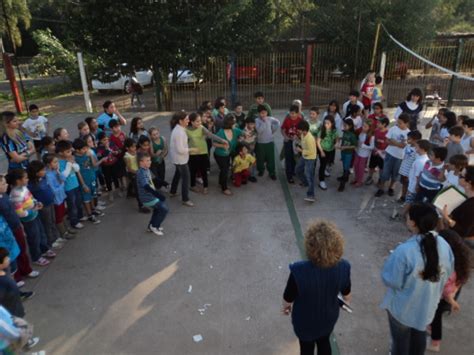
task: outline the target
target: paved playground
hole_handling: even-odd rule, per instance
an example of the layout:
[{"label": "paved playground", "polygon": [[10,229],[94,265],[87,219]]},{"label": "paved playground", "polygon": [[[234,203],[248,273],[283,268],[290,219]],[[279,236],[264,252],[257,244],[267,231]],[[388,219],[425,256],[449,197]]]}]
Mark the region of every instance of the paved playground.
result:
[{"label": "paved playground", "polygon": [[[280,314],[282,294],[289,273],[288,264],[300,258],[301,232],[312,218],[324,218],[334,221],[344,233],[346,241],[345,257],[352,265],[353,314],[342,312],[335,330],[334,354],[388,354],[389,338],[387,315],[379,307],[385,290],[380,278],[380,270],[388,253],[409,236],[403,222],[389,220],[397,205],[394,198],[386,196],[376,199],[374,186],[355,189],[349,186],[343,194],[336,191],[336,178],[341,168],[338,162],[328,183],[328,191],[316,190],[317,203],[311,205],[304,201],[305,190],[297,185],[287,186],[283,175],[276,182],[265,176],[256,183],[233,189],[234,195],[227,198],[217,187],[217,167],[212,158],[209,195],[191,193],[195,208],[183,207],[178,198],[169,199],[170,212],[164,223],[165,236],[159,237],[144,231],[150,215],[138,214],[134,199],[118,199],[108,207],[100,225],[88,225],[75,240],[69,241],[56,259],[37,280],[29,281],[24,288],[36,291],[36,296],[26,303],[27,318],[35,325],[35,333],[42,338],[35,351],[45,350],[47,354],[262,354],[289,355],[298,353],[297,340],[293,333],[290,319]],[[445,317],[442,354],[473,355],[474,343],[470,334],[474,323],[473,280],[463,289],[460,299],[461,313]],[[62,115],[49,118],[53,127],[64,126],[75,138],[77,124],[86,114]],[[146,127],[158,126],[165,137],[169,137],[169,114],[142,113]],[[167,166],[167,179],[171,180],[175,168]],[[285,111],[276,111],[274,115],[281,120]],[[193,336],[201,334],[201,342],[193,342]],[[277,147],[281,146],[281,136],[277,134]]]}]

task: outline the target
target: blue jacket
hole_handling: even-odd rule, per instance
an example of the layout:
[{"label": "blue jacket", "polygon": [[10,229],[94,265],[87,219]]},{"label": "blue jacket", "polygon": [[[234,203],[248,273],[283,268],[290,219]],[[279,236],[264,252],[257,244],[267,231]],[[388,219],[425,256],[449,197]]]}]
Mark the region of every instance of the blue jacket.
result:
[{"label": "blue jacket", "polygon": [[35,199],[42,203],[45,206],[49,206],[54,203],[54,195],[53,191],[49,185],[48,184],[46,178],[42,178],[38,183],[34,183],[30,182],[28,185],[28,188],[33,195]]},{"label": "blue jacket", "polygon": [[14,262],[20,253],[20,250],[15,238],[7,222],[4,217],[0,214],[0,247],[6,248],[10,255],[10,260]]},{"label": "blue jacket", "polygon": [[15,211],[15,209],[13,205],[10,200],[9,196],[6,194],[2,194],[4,195],[0,195],[0,216],[3,216],[8,224],[11,230],[14,231],[20,227],[21,227],[21,223],[20,219],[18,215]]},{"label": "blue jacket", "polygon": [[425,262],[420,247],[421,236],[415,235],[397,247],[385,262],[382,273],[382,279],[384,283],[388,288],[387,292],[381,305],[382,308],[388,310],[395,319],[404,325],[422,331],[426,330],[427,325],[433,320],[438,304],[441,298],[443,289],[449,277],[454,269],[454,259],[452,251],[449,245],[442,237],[436,236],[439,259],[439,263],[441,270],[440,281],[436,282],[432,282],[424,280],[420,277],[420,272],[424,270]]},{"label": "blue jacket", "polygon": [[295,333],[300,340],[305,341],[313,341],[321,337],[329,335],[333,330],[339,315],[339,309],[340,307],[337,295],[350,287],[350,265],[346,260],[342,259],[335,266],[328,268],[321,268],[308,261],[301,261],[290,265],[290,270],[296,282],[298,291],[298,295],[293,304],[292,317],[292,321]]},{"label": "blue jacket", "polygon": [[66,197],[64,182],[64,176],[57,171],[47,169],[45,178],[47,183],[53,192],[54,198],[54,205],[61,205],[65,201]]},{"label": "blue jacket", "polygon": [[145,206],[150,207],[161,201],[165,201],[166,200],[165,196],[155,189],[154,186],[150,170],[149,169],[139,168],[136,175],[138,195],[139,199]]}]

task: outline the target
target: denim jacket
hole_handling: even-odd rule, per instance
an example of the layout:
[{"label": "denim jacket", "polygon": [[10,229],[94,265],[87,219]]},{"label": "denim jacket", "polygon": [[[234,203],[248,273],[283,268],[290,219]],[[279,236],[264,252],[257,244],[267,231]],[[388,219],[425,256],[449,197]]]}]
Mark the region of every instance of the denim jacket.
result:
[{"label": "denim jacket", "polygon": [[386,261],[382,271],[382,279],[388,290],[380,307],[389,311],[396,320],[409,327],[424,331],[433,319],[445,285],[449,277],[454,270],[454,257],[450,246],[441,236],[436,236],[440,270],[440,281],[432,282],[422,279],[420,274],[424,268],[425,262],[420,247],[421,235],[415,235],[396,248]]}]

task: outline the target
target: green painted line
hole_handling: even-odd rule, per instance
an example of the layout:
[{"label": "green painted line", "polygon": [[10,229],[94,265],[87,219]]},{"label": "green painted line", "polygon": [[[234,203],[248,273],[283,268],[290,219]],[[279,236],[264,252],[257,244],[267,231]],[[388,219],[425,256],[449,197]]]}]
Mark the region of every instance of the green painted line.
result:
[{"label": "green painted line", "polygon": [[[304,236],[294,203],[289,187],[286,177],[285,173],[281,166],[278,152],[275,144],[275,162],[277,174],[278,178],[284,194],[285,201],[288,211],[293,228],[295,233],[296,241],[300,254],[303,259],[307,259],[306,256],[304,244]],[[330,340],[332,352],[333,355],[340,355],[340,351],[334,334],[332,334]]]}]

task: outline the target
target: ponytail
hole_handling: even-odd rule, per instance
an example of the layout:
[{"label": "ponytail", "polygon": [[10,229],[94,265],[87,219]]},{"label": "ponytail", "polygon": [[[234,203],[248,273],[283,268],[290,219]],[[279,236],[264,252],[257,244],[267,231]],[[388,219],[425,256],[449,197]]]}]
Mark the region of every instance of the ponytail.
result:
[{"label": "ponytail", "polygon": [[408,213],[410,220],[414,222],[419,231],[422,236],[420,243],[421,252],[425,262],[425,266],[423,271],[420,274],[423,280],[427,280],[431,282],[438,282],[440,278],[439,256],[437,248],[437,242],[436,237],[433,231],[436,227],[439,219],[436,209],[432,205],[425,203],[414,203],[410,208]]}]

